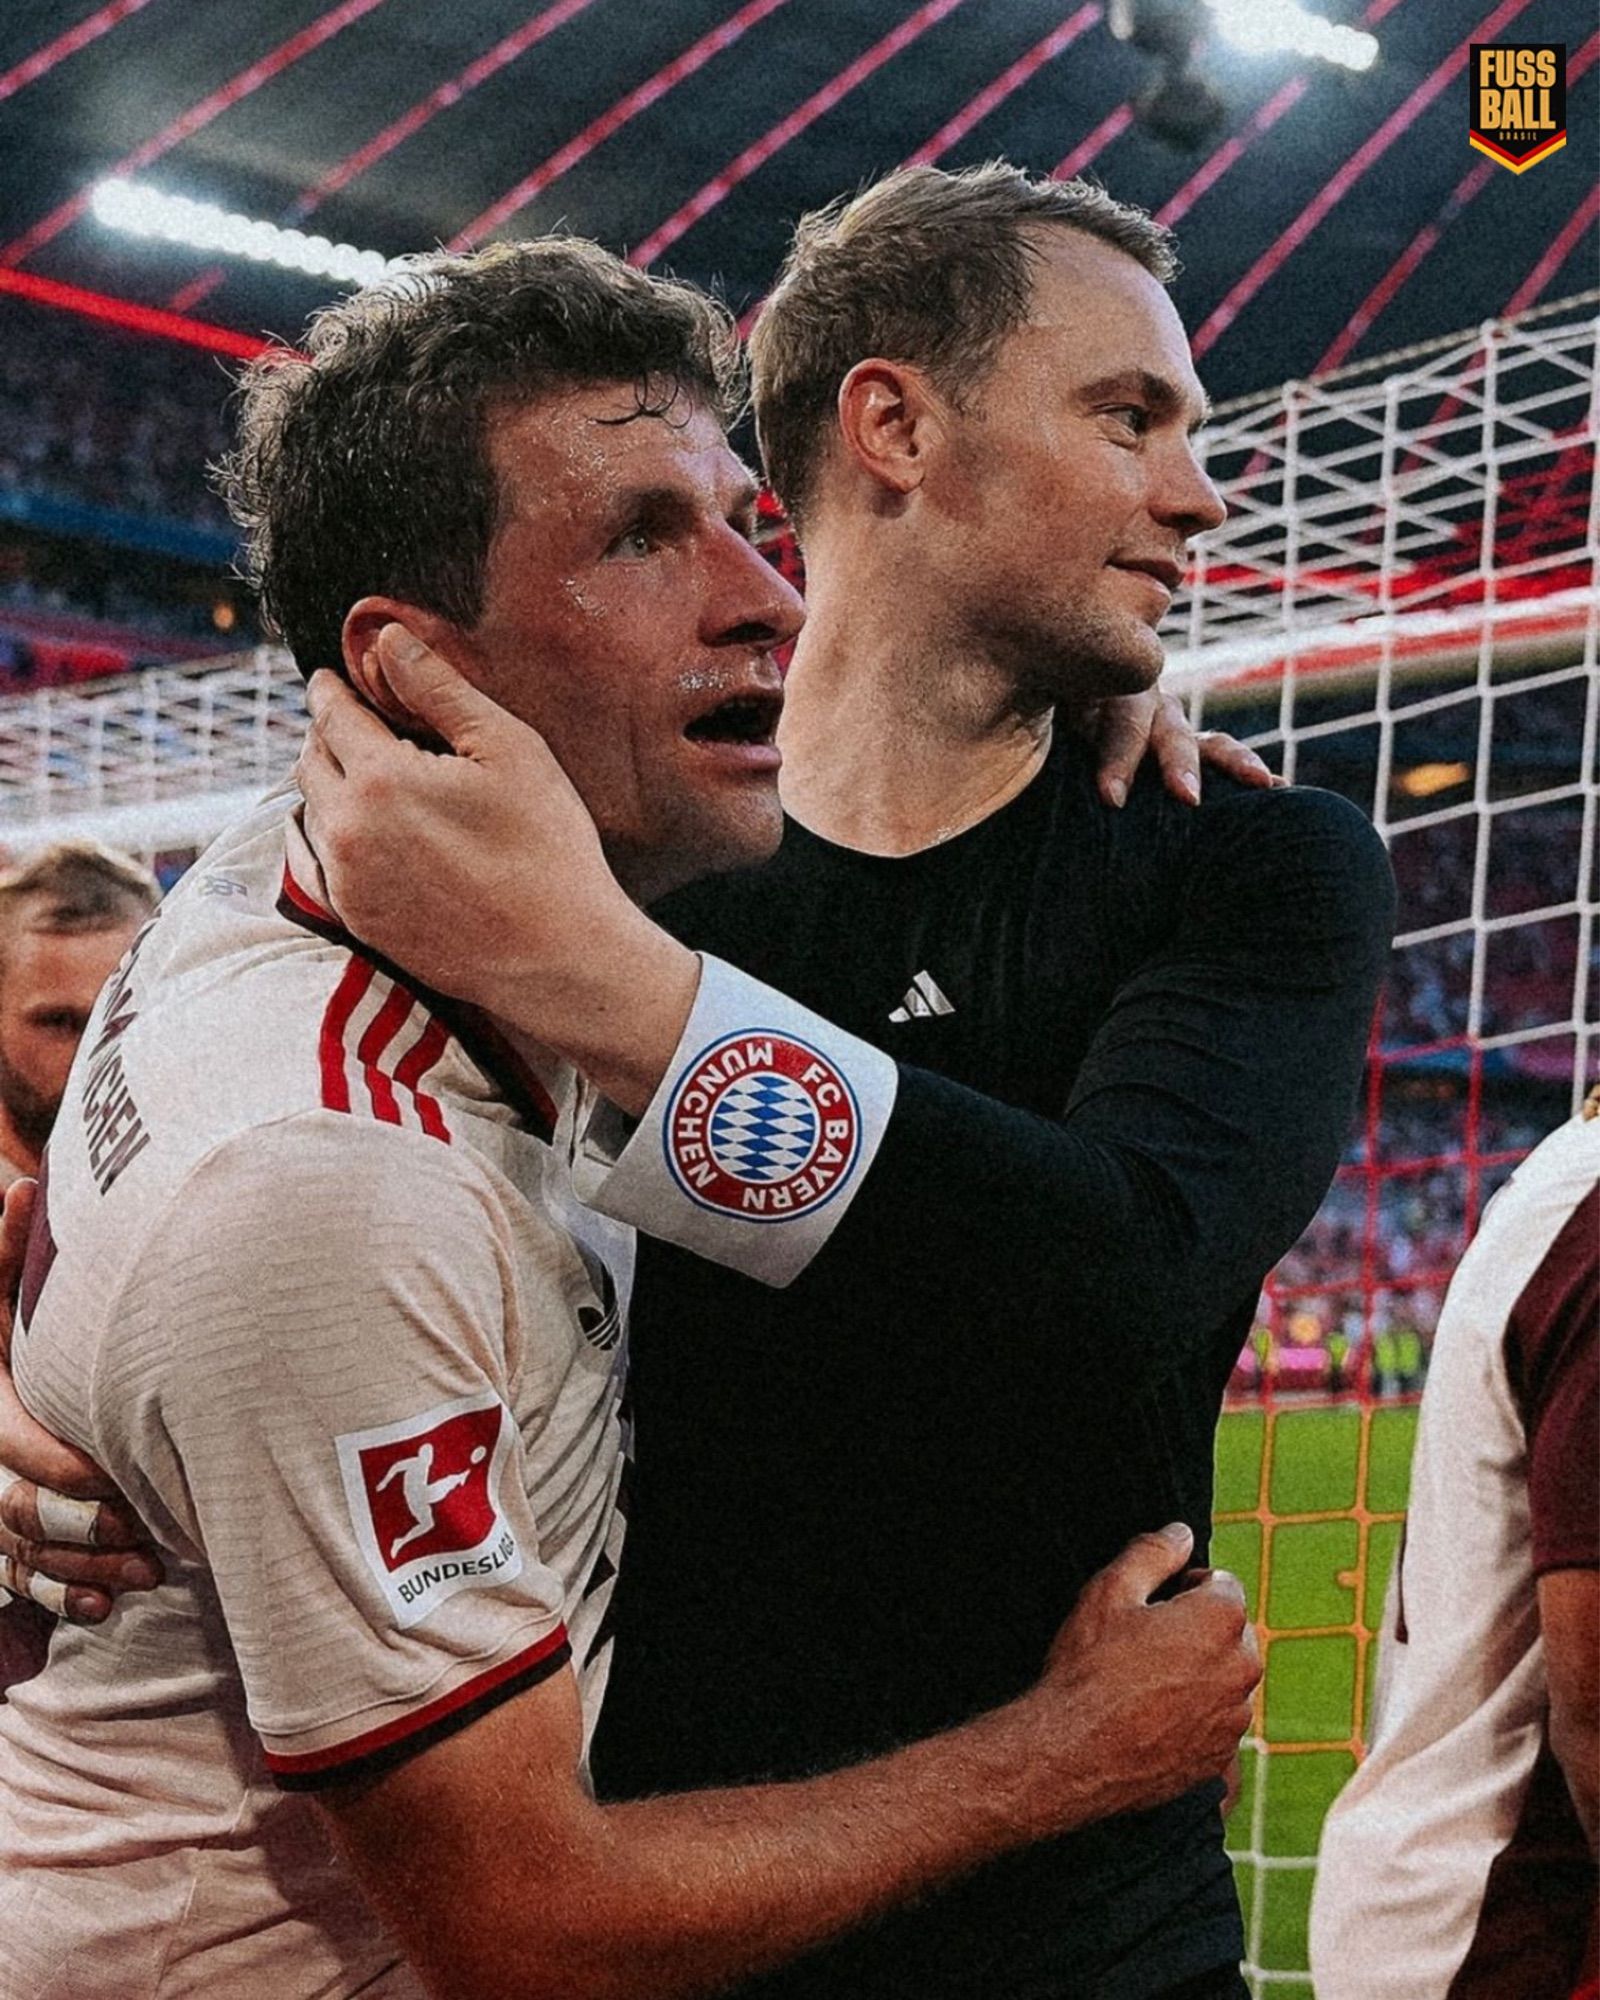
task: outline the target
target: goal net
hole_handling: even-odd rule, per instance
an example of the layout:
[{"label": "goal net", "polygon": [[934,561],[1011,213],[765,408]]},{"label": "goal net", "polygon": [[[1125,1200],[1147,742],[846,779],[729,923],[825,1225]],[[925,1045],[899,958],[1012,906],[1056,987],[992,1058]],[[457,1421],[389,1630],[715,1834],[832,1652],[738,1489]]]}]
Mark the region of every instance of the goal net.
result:
[{"label": "goal net", "polygon": [[1290,778],[1339,790],[1361,805],[1386,839],[1400,889],[1399,934],[1372,1045],[1361,1112],[1333,1190],[1310,1230],[1269,1281],[1219,1435],[1216,1558],[1244,1577],[1263,1639],[1266,1675],[1230,1836],[1246,1912],[1249,1975],[1256,1995],[1311,1994],[1304,1943],[1320,1820],[1361,1753],[1383,1595],[1403,1520],[1415,1412],[1443,1292],[1487,1197],[1533,1143],[1574,1109],[1600,1050],[1596,856],[1600,504],[1594,472],[1600,408],[1592,298],[1222,411],[1207,437],[1208,466],[1230,501],[1230,521],[1206,542],[1182,610],[1188,622],[1171,670],[1199,719],[1242,736]]},{"label": "goal net", "polygon": [[[1219,1437],[1216,1552],[1246,1583],[1264,1638],[1266,1676],[1230,1836],[1246,1907],[1250,1975],[1257,1995],[1307,1994],[1305,1928],[1321,1815],[1360,1755],[1379,1610],[1403,1515],[1415,1405],[1444,1288],[1487,1196],[1529,1146],[1573,1109],[1600,1037],[1595,928],[1600,517],[1594,466],[1600,419],[1595,296],[1221,409],[1205,435],[1209,467],[1230,502],[1230,520],[1205,542],[1173,618],[1170,674],[1202,723],[1242,735],[1290,778],[1342,791],[1368,812],[1388,843],[1400,888],[1400,933],[1351,1145],[1323,1211],[1267,1285]],[[283,654],[264,648],[202,669],[156,670],[93,688],[45,690],[0,704],[0,844],[11,850],[89,833],[177,868],[248,801],[287,773],[304,719],[299,680]]]}]

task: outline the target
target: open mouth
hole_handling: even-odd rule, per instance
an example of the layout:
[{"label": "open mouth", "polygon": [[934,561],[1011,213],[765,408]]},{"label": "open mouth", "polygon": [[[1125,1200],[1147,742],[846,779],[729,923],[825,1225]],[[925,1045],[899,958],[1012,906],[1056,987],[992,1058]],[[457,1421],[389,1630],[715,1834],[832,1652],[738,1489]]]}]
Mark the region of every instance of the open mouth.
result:
[{"label": "open mouth", "polygon": [[782,708],[781,695],[751,694],[731,698],[720,703],[692,721],[683,733],[691,740],[709,744],[768,745],[772,743]]}]

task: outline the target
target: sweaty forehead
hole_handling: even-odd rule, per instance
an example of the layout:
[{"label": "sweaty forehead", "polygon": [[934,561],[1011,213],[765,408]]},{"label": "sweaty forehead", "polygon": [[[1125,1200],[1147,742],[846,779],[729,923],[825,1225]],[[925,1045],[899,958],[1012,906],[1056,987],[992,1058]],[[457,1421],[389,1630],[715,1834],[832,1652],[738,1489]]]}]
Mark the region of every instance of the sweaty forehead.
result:
[{"label": "sweaty forehead", "polygon": [[609,383],[562,390],[528,404],[504,406],[490,413],[488,433],[489,456],[506,498],[517,508],[605,506],[619,490],[641,485],[685,484],[719,497],[748,480],[746,470],[730,449],[719,420],[702,404],[682,394],[664,411],[642,410],[634,383]]}]

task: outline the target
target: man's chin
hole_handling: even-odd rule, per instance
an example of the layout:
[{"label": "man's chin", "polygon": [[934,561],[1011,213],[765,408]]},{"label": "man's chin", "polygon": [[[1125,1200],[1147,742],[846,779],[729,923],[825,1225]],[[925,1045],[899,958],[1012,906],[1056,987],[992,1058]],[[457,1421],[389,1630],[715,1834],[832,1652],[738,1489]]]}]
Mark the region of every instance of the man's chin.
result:
[{"label": "man's chin", "polygon": [[744,800],[741,809],[712,825],[702,825],[648,848],[625,853],[602,841],[614,873],[633,899],[646,908],[677,890],[705,878],[757,868],[775,856],[782,839],[783,821],[775,787],[766,798]]}]

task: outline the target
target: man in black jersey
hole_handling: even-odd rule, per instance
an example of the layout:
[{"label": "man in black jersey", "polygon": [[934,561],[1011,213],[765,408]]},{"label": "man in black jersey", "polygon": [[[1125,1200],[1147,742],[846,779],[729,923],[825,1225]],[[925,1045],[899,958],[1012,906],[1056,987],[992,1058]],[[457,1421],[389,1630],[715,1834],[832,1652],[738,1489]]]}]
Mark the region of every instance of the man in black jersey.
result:
[{"label": "man in black jersey", "polygon": [[[1210,782],[1196,811],[1142,775],[1122,811],[1104,809],[1083,747],[1049,726],[1053,704],[1148,685],[1162,665],[1155,627],[1181,575],[1187,540],[1222,517],[1190,442],[1205,405],[1165,283],[1173,266],[1164,233],[1102,197],[991,168],[970,175],[906,172],[806,222],[752,338],[756,414],[766,467],[807,553],[808,617],[789,679],[783,732],[786,839],[767,868],[683,891],[659,914],[679,934],[813,1005],[908,1065],[888,1149],[827,1256],[776,1296],[667,1247],[644,1244],[633,1348],[640,1435],[637,1533],[619,1600],[617,1664],[595,1752],[601,1787],[645,1791],[758,1774],[790,1777],[950,1723],[1018,1684],[1058,1608],[1129,1531],[1175,1514],[1208,1531],[1214,1423],[1264,1275],[1310,1217],[1332,1174],[1354,1101],[1393,906],[1386,861],[1371,827],[1338,797]],[[1241,1994],[1242,1932],[1214,1786],[1019,1856],[747,1991],[752,2000],[1134,2000]]]},{"label": "man in black jersey", "polygon": [[[641,1273],[634,1349],[641,1449],[597,1783],[612,1795],[797,1776],[948,1726],[1017,1690],[1093,1568],[1128,1536],[1177,1513],[1204,1541],[1211,1501],[1211,1437],[1223,1387],[1263,1278],[1326,1188],[1347,1125],[1392,911],[1387,865],[1372,829],[1342,800],[1213,784],[1197,810],[1142,777],[1119,812],[1098,799],[1090,757],[1051,730],[1053,707],[1148,685],[1187,539],[1221,518],[1190,429],[1204,412],[1176,314],[1167,239],[1098,192],[1002,169],[900,175],[803,230],[754,342],[759,426],[770,472],[807,546],[812,622],[801,636],[782,736],[788,831],[776,862],[685,893],[661,913],[681,937],[730,957],[899,1060],[899,1093],[879,1154],[822,1255],[772,1293],[662,1248]],[[1239,1911],[1222,1845],[1216,1785],[993,1865],[918,1907],[740,1991],[748,2000],[1220,2000],[1241,1993]],[[584,914],[537,893],[566,806],[526,737],[473,710],[459,747],[492,772],[483,812],[429,807],[440,773],[411,758],[386,839],[339,840],[338,905],[373,943],[561,1046],[560,995],[541,973],[555,942]],[[434,841],[454,850],[448,880],[484,882],[449,915],[452,952],[438,950],[441,913],[410,897],[404,909],[379,892]],[[627,1039],[630,999],[572,1039]],[[337,774],[314,785],[322,827],[339,820]],[[466,937],[495,939],[494,966],[459,963]],[[541,856],[512,883],[507,848]],[[463,870],[463,840],[500,866]]]}]

